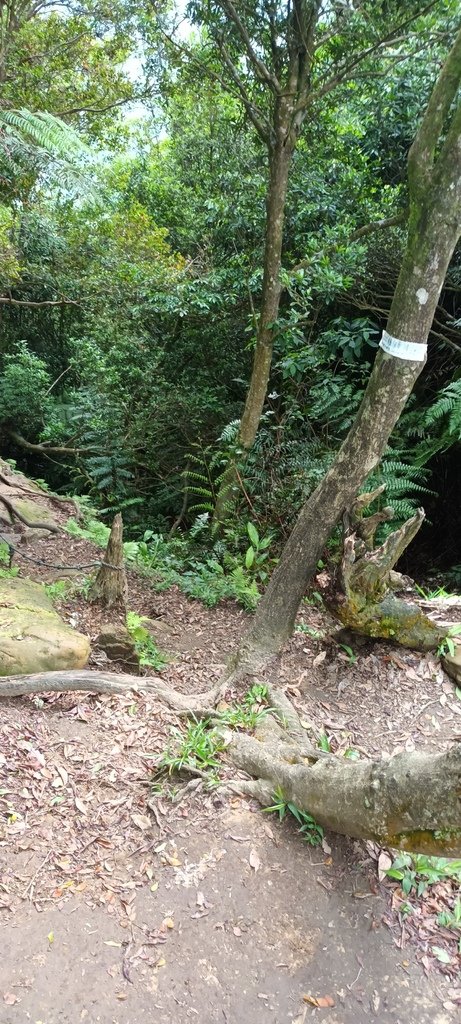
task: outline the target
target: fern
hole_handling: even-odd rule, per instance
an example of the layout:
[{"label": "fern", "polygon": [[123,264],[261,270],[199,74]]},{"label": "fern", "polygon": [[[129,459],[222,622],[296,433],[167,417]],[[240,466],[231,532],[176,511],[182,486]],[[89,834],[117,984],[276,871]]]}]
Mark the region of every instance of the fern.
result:
[{"label": "fern", "polygon": [[450,383],[440,392],[435,401],[425,412],[423,420],[423,432],[427,435],[435,431],[435,436],[424,439],[416,450],[416,461],[419,466],[424,466],[438,451],[445,451],[453,445],[461,441],[461,378]]},{"label": "fern", "polygon": [[90,151],[73,129],[60,119],[47,112],[34,112],[23,109],[0,110],[0,148],[4,164],[14,174],[20,166],[39,169],[45,162],[51,160],[55,161],[54,172],[56,178],[61,178],[64,185],[68,180],[83,179],[82,165],[84,157],[87,163]]},{"label": "fern", "polygon": [[391,451],[383,459],[381,463],[366,480],[363,488],[364,492],[384,484],[385,490],[382,501],[394,509],[394,518],[390,524],[385,524],[378,532],[378,539],[382,539],[414,515],[415,511],[421,504],[420,495],[433,496],[435,492],[425,485],[429,476],[429,471],[410,463],[402,458],[398,450]]}]

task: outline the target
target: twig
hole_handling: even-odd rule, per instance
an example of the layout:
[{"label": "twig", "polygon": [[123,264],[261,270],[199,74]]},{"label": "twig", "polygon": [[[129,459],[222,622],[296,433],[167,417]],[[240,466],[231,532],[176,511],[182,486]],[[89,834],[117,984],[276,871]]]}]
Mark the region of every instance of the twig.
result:
[{"label": "twig", "polygon": [[49,850],[44,859],[39,866],[33,876],[23,893],[20,895],[25,899],[30,889],[30,892],[29,898],[32,902],[32,895],[33,887],[38,876],[40,872],[48,860],[51,855],[52,850]]}]

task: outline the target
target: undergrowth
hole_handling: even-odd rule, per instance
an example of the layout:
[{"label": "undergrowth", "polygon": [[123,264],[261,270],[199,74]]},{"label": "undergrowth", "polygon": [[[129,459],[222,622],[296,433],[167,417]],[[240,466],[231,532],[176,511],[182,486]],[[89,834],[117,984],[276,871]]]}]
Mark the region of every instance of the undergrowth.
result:
[{"label": "undergrowth", "polygon": [[[418,913],[425,898],[430,895],[431,888],[443,884],[445,898],[447,905],[446,909],[439,912],[437,916],[437,924],[442,927],[451,930],[456,940],[458,953],[461,953],[461,860],[432,857],[417,854],[399,853],[386,873],[388,878],[399,883],[403,894],[406,899],[400,906],[399,911],[404,918]],[[452,958],[447,950],[435,945],[431,949],[441,963],[448,964],[452,962]]]},{"label": "undergrowth", "polygon": [[298,807],[295,803],[286,800],[281,789],[277,788],[274,794],[275,803],[268,807],[264,808],[265,813],[276,813],[281,821],[285,819],[287,815],[291,815],[299,825],[299,831],[306,842],[312,846],[317,846],[321,845],[324,835],[324,830],[315,820],[311,815]]},{"label": "undergrowth", "polygon": [[126,626],[134,642],[140,665],[146,667],[150,667],[159,672],[168,665],[169,661],[168,657],[158,648],[150,632],[144,624],[149,621],[147,617],[140,615],[133,611],[128,611],[126,617]]},{"label": "undergrowth", "polygon": [[216,713],[215,717],[198,720],[194,717],[188,720],[183,727],[171,727],[172,742],[157,763],[154,777],[156,781],[163,776],[170,776],[185,773],[202,776],[210,786],[217,785],[220,781],[220,761],[219,756],[226,746],[220,729],[224,726],[252,733],[258,724],[271,710],[267,704],[267,694],[266,687],[256,683],[240,701]]}]

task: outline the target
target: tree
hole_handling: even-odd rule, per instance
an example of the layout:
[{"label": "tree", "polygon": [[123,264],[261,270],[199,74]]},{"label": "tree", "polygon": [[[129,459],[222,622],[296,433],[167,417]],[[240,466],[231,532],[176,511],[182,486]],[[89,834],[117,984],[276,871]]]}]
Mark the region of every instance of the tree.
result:
[{"label": "tree", "polygon": [[407,243],[385,333],[391,340],[391,353],[380,349],[357,417],[327,474],[303,507],[250,627],[235,658],[233,668],[238,671],[253,671],[279,650],[292,631],[300,602],[329,535],[343,513],[351,504],[364,481],[380,460],[389,438],[424,364],[426,343],[449,262],[461,232],[461,190],[459,184],[459,150],[461,138],[461,103],[457,98],[461,77],[461,33],[459,29],[455,42],[439,76],[408,156],[409,209]]},{"label": "tree", "polygon": [[[283,285],[281,277],[285,211],[291,164],[304,121],[333,90],[352,80],[377,54],[382,66],[388,49],[408,35],[414,25],[421,31],[424,27],[424,16],[434,5],[410,4],[403,19],[393,3],[376,11],[376,4],[347,5],[343,3],[324,5],[318,0],[296,0],[276,4],[271,0],[257,0],[242,7],[229,0],[218,0],[211,6],[195,0],[188,6],[194,20],[205,27],[212,51],[206,71],[239,98],[267,152],[268,162],[265,239],[260,305],[257,321],[252,373],[239,429],[238,444],[245,454],[253,447],[265,401],[271,368],[275,331]],[[234,489],[235,473],[231,464],[224,477],[215,512],[216,524],[226,518]],[[197,64],[203,63],[203,55],[195,54],[177,42],[176,48]],[[407,53],[421,46],[417,33],[405,43]]]}]

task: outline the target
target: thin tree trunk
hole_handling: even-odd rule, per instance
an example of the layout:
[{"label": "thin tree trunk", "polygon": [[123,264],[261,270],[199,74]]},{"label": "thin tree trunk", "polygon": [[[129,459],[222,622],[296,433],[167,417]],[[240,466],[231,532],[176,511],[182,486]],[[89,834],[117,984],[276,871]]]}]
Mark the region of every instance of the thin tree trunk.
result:
[{"label": "thin tree trunk", "polygon": [[[380,349],[357,417],[329,471],[303,507],[251,625],[229,667],[232,672],[253,672],[278,651],[292,632],[298,608],[325,544],[344,511],[351,505],[363,483],[382,457],[389,438],[424,364],[416,359],[399,358]],[[427,340],[447,269],[461,231],[461,192],[459,182],[459,150],[461,135],[461,103],[455,111],[439,154],[435,157],[461,77],[461,30],[431,96],[427,110],[409,155],[410,210],[408,240],[387,324],[388,333],[398,339],[424,345]]]},{"label": "thin tree trunk", "polygon": [[[251,377],[239,430],[238,445],[244,456],[251,450],[256,437],[266,397],[272,361],[274,338],[274,325],[278,316],[281,292],[281,271],[284,219],[290,166],[294,148],[287,136],[289,123],[286,105],[282,108],[286,124],[281,123],[282,111],[278,118],[278,141],[270,154],[270,172],[266,212],[266,228],[261,306],[257,330]],[[235,465],[231,462],[224,474],[218,494],[212,522],[216,528],[229,517],[238,489]]]}]

